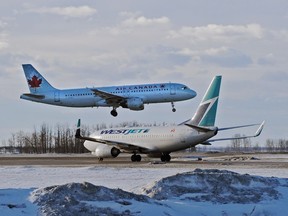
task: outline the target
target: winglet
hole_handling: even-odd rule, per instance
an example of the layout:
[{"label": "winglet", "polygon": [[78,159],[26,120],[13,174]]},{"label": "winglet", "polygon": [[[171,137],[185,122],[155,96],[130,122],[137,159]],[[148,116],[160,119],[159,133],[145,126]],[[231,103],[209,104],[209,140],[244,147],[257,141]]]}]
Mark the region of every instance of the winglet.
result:
[{"label": "winglet", "polygon": [[255,137],[259,136],[261,133],[264,127],[265,121],[263,121],[257,130],[254,136]]},{"label": "winglet", "polygon": [[81,133],[80,129],[81,121],[82,120],[78,119],[77,128],[75,135],[76,138],[81,138]]},{"label": "winglet", "polygon": [[81,119],[78,119],[77,128],[77,129],[80,128],[81,124]]}]

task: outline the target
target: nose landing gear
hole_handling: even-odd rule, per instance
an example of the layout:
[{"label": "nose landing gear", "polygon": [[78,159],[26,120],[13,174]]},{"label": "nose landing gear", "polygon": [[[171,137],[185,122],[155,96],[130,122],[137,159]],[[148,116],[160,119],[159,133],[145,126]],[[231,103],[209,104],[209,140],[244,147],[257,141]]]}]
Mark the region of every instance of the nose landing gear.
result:
[{"label": "nose landing gear", "polygon": [[176,108],[175,107],[174,102],[171,102],[172,108],[172,112],[176,112]]}]

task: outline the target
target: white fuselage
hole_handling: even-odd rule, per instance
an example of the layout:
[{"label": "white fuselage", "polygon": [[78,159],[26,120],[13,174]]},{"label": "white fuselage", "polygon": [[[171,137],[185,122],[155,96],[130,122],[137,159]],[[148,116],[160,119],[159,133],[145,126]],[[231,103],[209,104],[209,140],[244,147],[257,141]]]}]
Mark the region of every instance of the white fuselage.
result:
[{"label": "white fuselage", "polygon": [[[184,125],[174,126],[152,127],[139,127],[115,128],[111,129],[99,130],[89,136],[97,139],[113,141],[118,142],[128,143],[134,146],[137,146],[146,150],[139,153],[168,153],[192,147],[202,142],[203,142],[216,135],[217,128],[215,126],[215,130],[208,132],[200,132],[194,129]],[[97,148],[103,144],[85,140],[84,145],[87,149],[93,153]],[[129,150],[126,152],[133,152],[133,149]]]}]

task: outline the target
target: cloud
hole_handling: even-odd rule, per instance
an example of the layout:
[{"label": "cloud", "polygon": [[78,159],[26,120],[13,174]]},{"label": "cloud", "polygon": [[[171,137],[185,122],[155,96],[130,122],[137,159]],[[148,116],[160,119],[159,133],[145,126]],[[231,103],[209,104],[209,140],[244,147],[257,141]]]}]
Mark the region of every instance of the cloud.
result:
[{"label": "cloud", "polygon": [[140,17],[134,17],[127,19],[122,22],[122,25],[131,27],[140,26],[147,26],[163,24],[168,24],[170,21],[168,17],[152,18],[147,18],[143,16],[138,16]]},{"label": "cloud", "polygon": [[[160,45],[158,46],[143,47],[142,49],[134,49],[124,50],[118,49],[113,52],[95,53],[91,56],[89,60],[93,67],[95,78],[97,81],[105,83],[130,82],[134,83],[137,82],[141,83],[144,80],[148,81],[152,81],[166,79],[167,73],[163,74],[161,71],[171,71],[175,74],[175,68],[180,67],[186,64],[191,60],[191,56],[184,55],[178,52],[178,50],[172,47],[164,46]],[[80,71],[88,71],[88,70],[84,69],[80,69]],[[178,79],[180,75],[178,72]],[[91,71],[88,72],[91,74]],[[91,75],[90,76],[91,81]]]},{"label": "cloud", "polygon": [[226,25],[208,24],[210,25],[195,27],[182,26],[178,31],[171,30],[169,36],[171,38],[180,38],[185,37],[189,38],[193,41],[223,40],[227,40],[230,41],[234,39],[243,38],[254,38],[259,39],[263,38],[264,34],[264,29],[258,24],[236,25]]},{"label": "cloud", "polygon": [[122,11],[118,14],[123,17],[127,17],[131,18],[132,17],[136,17],[141,15],[141,12],[138,11],[134,12],[126,11]]},{"label": "cloud", "polygon": [[4,29],[5,29],[5,28],[7,25],[7,23],[1,20],[0,21],[0,31],[1,29],[0,34],[0,50],[8,47],[9,45],[7,41],[7,34]]},{"label": "cloud", "polygon": [[204,64],[206,63],[215,64],[222,67],[246,67],[254,62],[252,60],[250,57],[238,50],[232,49],[226,49],[221,52],[213,53],[214,52],[210,53],[208,51],[207,55],[205,55],[201,56],[201,59]]},{"label": "cloud", "polygon": [[31,9],[29,10],[30,12],[39,13],[55,14],[57,15],[71,17],[86,17],[91,16],[97,13],[97,10],[89,6],[83,5],[84,6],[75,7],[77,6],[59,7],[46,7]]},{"label": "cloud", "polygon": [[192,60],[206,65],[208,64],[212,64],[217,65],[221,67],[246,67],[254,62],[252,60],[250,57],[239,50],[233,48],[225,47],[221,47],[219,48],[211,48],[204,50],[191,50],[188,48],[183,49],[178,52],[184,55],[191,56]]},{"label": "cloud", "polygon": [[9,45],[7,42],[3,41],[2,42],[0,38],[0,50],[8,47]]},{"label": "cloud", "polygon": [[274,65],[276,62],[275,56],[271,53],[270,53],[265,56],[258,59],[258,64],[263,65]]},{"label": "cloud", "polygon": [[[274,71],[270,71],[262,74],[261,80],[266,82],[269,83],[273,83],[277,84],[280,89],[284,87],[282,86],[287,86],[286,84],[288,80],[288,72],[275,69]],[[282,91],[288,98],[287,91]],[[277,92],[278,94],[280,93],[278,92]]]},{"label": "cloud", "polygon": [[0,28],[5,28],[7,25],[7,23],[1,20],[0,21]]}]

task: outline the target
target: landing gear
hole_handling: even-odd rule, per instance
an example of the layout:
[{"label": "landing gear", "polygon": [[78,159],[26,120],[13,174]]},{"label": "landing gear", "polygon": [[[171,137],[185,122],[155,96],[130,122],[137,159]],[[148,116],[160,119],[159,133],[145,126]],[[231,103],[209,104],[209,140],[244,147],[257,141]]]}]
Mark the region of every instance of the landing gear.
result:
[{"label": "landing gear", "polygon": [[112,116],[116,117],[118,114],[115,108],[114,107],[110,113]]},{"label": "landing gear", "polygon": [[139,155],[133,154],[131,157],[131,161],[134,162],[140,162],[141,160],[141,155]]},{"label": "landing gear", "polygon": [[176,108],[175,107],[174,102],[171,102],[172,108],[172,112],[176,112]]},{"label": "landing gear", "polygon": [[161,161],[164,162],[170,162],[171,158],[172,157],[168,154],[163,154],[161,157]]}]

